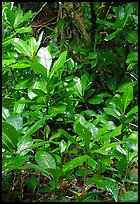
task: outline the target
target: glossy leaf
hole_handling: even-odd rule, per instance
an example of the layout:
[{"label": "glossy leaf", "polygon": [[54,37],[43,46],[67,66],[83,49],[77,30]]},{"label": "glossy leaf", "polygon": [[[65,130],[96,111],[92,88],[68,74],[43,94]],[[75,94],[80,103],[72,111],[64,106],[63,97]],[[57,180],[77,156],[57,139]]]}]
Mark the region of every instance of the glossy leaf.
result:
[{"label": "glossy leaf", "polygon": [[84,139],[86,146],[87,150],[88,149],[90,138],[91,140],[91,133],[88,128],[87,128],[79,123],[76,125],[76,133],[83,139]]},{"label": "glossy leaf", "polygon": [[132,114],[137,113],[138,113],[138,106],[134,106],[126,115],[127,117]]},{"label": "glossy leaf", "polygon": [[36,161],[39,165],[41,167],[44,169],[51,168],[52,169],[56,169],[56,164],[54,159],[50,154],[45,151],[38,151],[35,156],[35,159]]},{"label": "glossy leaf", "polygon": [[52,77],[55,72],[63,66],[66,61],[66,59],[67,51],[64,51],[55,62],[51,70],[51,76],[49,77]]},{"label": "glossy leaf", "polygon": [[116,129],[108,132],[106,133],[101,137],[100,136],[100,141],[105,141],[111,138],[111,137],[115,137],[121,134],[122,126],[121,124],[120,126],[116,127]]},{"label": "glossy leaf", "polygon": [[109,93],[105,92],[98,94],[94,97],[93,98],[88,100],[89,103],[94,104],[99,104],[103,102],[104,102],[104,98],[106,97],[110,97],[111,95]]},{"label": "glossy leaf", "polygon": [[19,134],[15,128],[11,125],[5,122],[2,122],[2,147],[8,149],[8,150],[13,151],[15,149],[16,149],[19,136]]},{"label": "glossy leaf", "polygon": [[96,152],[97,153],[103,154],[107,154],[107,151],[111,150],[110,149],[115,147],[118,146],[118,145],[124,143],[122,142],[115,142],[105,145],[102,147],[96,150],[93,150],[92,153]]},{"label": "glossy leaf", "polygon": [[129,87],[133,87],[137,85],[138,83],[138,81],[134,81],[132,82],[128,82],[121,85],[120,86],[116,91],[117,92],[125,92]]},{"label": "glossy leaf", "polygon": [[63,140],[61,140],[59,144],[60,153],[63,153],[66,149],[67,145],[65,141]]},{"label": "glossy leaf", "polygon": [[126,40],[134,45],[137,45],[138,41],[138,32],[136,31],[128,31],[130,32],[126,32]]},{"label": "glossy leaf", "polygon": [[123,105],[123,101],[121,95],[117,94],[113,97],[113,101],[118,109],[119,109],[121,114],[123,114],[123,110],[124,106]]},{"label": "glossy leaf", "polygon": [[22,117],[19,115],[21,114],[15,113],[11,114],[6,120],[6,122],[12,125],[17,131],[21,129],[22,129],[23,121]]},{"label": "glossy leaf", "polygon": [[65,172],[75,168],[81,165],[87,160],[88,156],[86,155],[82,155],[84,156],[80,156],[75,158],[69,162],[68,162],[64,165],[63,170]]},{"label": "glossy leaf", "polygon": [[48,113],[53,116],[56,116],[58,114],[64,114],[65,110],[66,110],[66,106],[62,105],[58,105],[54,106],[48,109]]},{"label": "glossy leaf", "polygon": [[27,41],[23,41],[23,40],[19,38],[15,38],[13,44],[16,49],[18,52],[23,54],[31,58],[32,58],[32,52],[31,52],[29,47],[26,42]]},{"label": "glossy leaf", "polygon": [[6,117],[7,119],[10,115],[10,113],[8,109],[4,107],[2,107],[2,119],[3,117],[6,121]]},{"label": "glossy leaf", "polygon": [[59,133],[61,133],[63,135],[74,144],[78,147],[80,147],[79,143],[72,137],[74,136],[72,136],[65,131],[66,130],[60,129],[59,128]]},{"label": "glossy leaf", "polygon": [[18,143],[17,148],[17,153],[24,156],[25,155],[29,152],[30,152],[31,148],[32,150],[33,143],[33,139],[29,136],[25,136],[21,137]]},{"label": "glossy leaf", "polygon": [[130,52],[127,57],[126,63],[128,63],[137,62],[138,60],[138,52]]},{"label": "glossy leaf", "polygon": [[123,97],[124,109],[124,114],[127,107],[131,102],[133,98],[133,87],[129,87],[124,93]]},{"label": "glossy leaf", "polygon": [[27,131],[24,137],[27,137],[33,134],[34,133],[43,126],[45,122],[48,117],[46,114],[44,117],[36,122],[34,122],[36,123],[32,125]]},{"label": "glossy leaf", "polygon": [[41,47],[38,52],[37,55],[38,56],[40,57],[39,63],[43,65],[47,70],[47,76],[49,76],[49,72],[51,67],[52,61],[52,57],[50,53],[47,48]]},{"label": "glossy leaf", "polygon": [[22,156],[16,155],[18,156],[12,156],[8,158],[4,158],[2,161],[2,172],[5,173],[11,172],[11,171],[20,169],[21,167],[22,169],[22,165],[23,165],[27,162],[28,156]]},{"label": "glossy leaf", "polygon": [[117,36],[120,32],[120,30],[118,30],[108,35],[104,40],[106,41],[111,40]]}]

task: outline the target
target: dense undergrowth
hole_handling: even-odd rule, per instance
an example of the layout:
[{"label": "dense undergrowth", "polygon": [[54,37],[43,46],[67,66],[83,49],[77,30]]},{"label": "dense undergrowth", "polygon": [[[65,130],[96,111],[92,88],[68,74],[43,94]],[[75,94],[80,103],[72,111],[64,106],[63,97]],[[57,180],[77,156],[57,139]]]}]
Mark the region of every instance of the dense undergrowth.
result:
[{"label": "dense undergrowth", "polygon": [[[41,43],[45,41],[44,30],[40,31],[36,37],[31,25],[31,20],[35,14],[31,11],[25,12],[11,2],[2,3],[2,196],[3,202],[11,201],[32,202],[76,202],[137,202],[138,198],[138,123],[138,104],[137,100],[138,86],[137,81],[138,51],[138,13],[137,3],[126,3],[110,7],[110,12],[106,13],[105,18],[100,18],[105,4],[98,2],[93,3],[96,16],[96,27],[93,41],[90,45],[81,37],[73,38],[66,35],[70,16],[61,17],[56,24],[57,32],[50,28],[51,32],[50,39],[45,47]],[[89,15],[89,2],[82,3],[85,9],[84,18],[84,23],[88,32],[91,33]]]}]

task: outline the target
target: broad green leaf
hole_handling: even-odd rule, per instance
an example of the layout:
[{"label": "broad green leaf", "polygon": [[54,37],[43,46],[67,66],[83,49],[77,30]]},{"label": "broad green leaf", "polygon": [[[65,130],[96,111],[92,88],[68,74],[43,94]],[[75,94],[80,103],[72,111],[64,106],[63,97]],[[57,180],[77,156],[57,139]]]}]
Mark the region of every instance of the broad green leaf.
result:
[{"label": "broad green leaf", "polygon": [[33,193],[34,193],[36,188],[39,183],[39,178],[37,176],[33,175],[31,175],[28,180],[25,181],[25,184],[29,187],[32,192]]},{"label": "broad green leaf", "polygon": [[132,114],[134,113],[138,113],[138,106],[134,106],[126,115],[127,117]]},{"label": "broad green leaf", "polygon": [[62,105],[55,105],[57,106],[50,107],[48,110],[48,114],[53,115],[51,116],[56,116],[58,114],[64,114],[65,110],[66,110],[66,106]]},{"label": "broad green leaf", "polygon": [[81,81],[79,77],[76,77],[73,79],[76,83],[73,88],[75,89],[76,93],[79,97],[82,97],[83,96],[82,87]]},{"label": "broad green leaf", "polygon": [[6,122],[12,125],[17,131],[21,129],[22,129],[23,121],[23,120],[20,114],[16,113],[12,113],[6,120]]},{"label": "broad green leaf", "polygon": [[128,19],[130,18],[131,14],[133,11],[133,4],[131,3],[127,3],[124,10],[124,14],[126,14],[124,16],[123,29],[127,23]]},{"label": "broad green leaf", "polygon": [[36,123],[32,125],[27,131],[24,137],[27,137],[33,134],[34,133],[43,126],[45,122],[48,117],[46,114],[44,117],[36,122],[34,122]]},{"label": "broad green leaf", "polygon": [[52,62],[52,57],[50,53],[47,48],[43,47],[41,47],[38,52],[37,55],[38,57],[39,55],[40,60],[39,58],[39,63],[43,65],[47,70],[47,76],[49,76],[49,73]]},{"label": "broad green leaf", "polygon": [[122,97],[118,94],[117,94],[113,97],[113,101],[118,109],[120,110],[121,114],[123,114],[123,107],[124,109]]},{"label": "broad green leaf", "polygon": [[22,19],[23,13],[22,9],[19,9],[15,11],[15,18],[13,27],[15,28],[18,27],[21,17]]},{"label": "broad green leaf", "polygon": [[109,108],[103,108],[106,114],[109,115],[110,115],[118,119],[119,119],[121,114],[120,113],[117,109]]},{"label": "broad green leaf", "polygon": [[134,81],[132,82],[128,82],[121,85],[120,86],[116,91],[117,92],[126,92],[124,91],[128,90],[129,87],[133,87],[138,84],[138,81]]},{"label": "broad green leaf", "polygon": [[90,138],[91,140],[91,133],[88,128],[83,125],[82,126],[79,122],[76,126],[76,132],[85,142],[87,150],[88,149]]},{"label": "broad green leaf", "polygon": [[99,104],[103,102],[104,102],[104,98],[106,97],[110,97],[111,95],[109,93],[105,92],[98,94],[91,99],[88,100],[89,103],[94,104]]},{"label": "broad green leaf", "polygon": [[119,145],[114,148],[122,154],[127,155],[126,151]]},{"label": "broad green leaf", "polygon": [[50,77],[52,77],[55,72],[63,66],[66,61],[66,59],[67,51],[63,51],[65,52],[61,53],[60,57],[56,60],[51,70],[51,74]]},{"label": "broad green leaf", "polygon": [[89,193],[85,195],[78,197],[78,202],[101,202],[101,201],[96,199],[96,196],[100,195],[99,194],[99,192],[92,192],[94,193]]},{"label": "broad green leaf", "polygon": [[24,156],[25,155],[30,151],[32,146],[33,146],[33,138],[32,140],[31,136],[25,136],[21,137],[17,145],[17,153]]},{"label": "broad green leaf", "polygon": [[92,153],[96,153],[105,154],[105,155],[109,153],[108,152],[110,149],[115,147],[123,143],[124,142],[115,142],[105,145],[102,147],[96,150],[93,150]]},{"label": "broad green leaf", "polygon": [[87,73],[85,74],[81,77],[81,81],[83,94],[83,96],[87,87],[87,84],[89,79],[89,75]]},{"label": "broad green leaf", "polygon": [[36,72],[34,73],[38,72],[36,73],[41,73],[43,77],[44,76],[46,80],[47,74],[47,70],[43,65],[36,61],[35,57],[33,61],[33,62],[30,63],[31,68]]},{"label": "broad green leaf", "polygon": [[117,183],[115,183],[117,182],[109,178],[106,178],[109,180],[104,180],[104,182],[103,182],[105,187],[107,191],[111,193],[112,196],[116,203],[118,201],[119,187]]},{"label": "broad green leaf", "polygon": [[7,117],[11,116],[10,115],[10,113],[8,109],[4,107],[2,107],[2,119],[3,117],[6,121]]},{"label": "broad green leaf", "polygon": [[137,45],[138,41],[138,32],[133,30],[132,31],[126,32],[126,40],[134,45]]},{"label": "broad green leaf", "polygon": [[104,40],[106,41],[111,40],[117,36],[120,32],[122,30],[118,30],[110,34],[106,37],[105,38]]},{"label": "broad green leaf", "polygon": [[11,151],[14,151],[12,150],[16,149],[17,145],[18,137],[19,139],[19,134],[15,128],[11,125],[5,122],[2,122],[2,147],[7,149]]},{"label": "broad green leaf", "polygon": [[56,164],[54,159],[50,154],[45,151],[38,151],[35,156],[35,159],[36,161],[39,165],[41,167],[44,169],[51,168],[52,169],[56,169]]},{"label": "broad green leaf", "polygon": [[80,156],[75,158],[69,162],[68,162],[64,165],[63,170],[65,172],[75,168],[81,165],[87,160],[88,156],[89,155],[82,155],[84,156]]},{"label": "broad green leaf", "polygon": [[[26,79],[21,82],[15,86],[15,89],[19,89],[17,90],[21,89],[25,89],[29,87],[29,84],[32,79],[31,78],[27,78],[29,79]],[[24,97],[21,98],[26,99]],[[21,100],[21,99],[20,98],[20,100]]]},{"label": "broad green leaf", "polygon": [[111,131],[110,131],[106,133],[101,137],[100,136],[100,141],[107,141],[105,140],[112,138],[110,137],[114,137],[117,136],[121,134],[122,126],[121,124],[120,126],[118,126],[115,130]]},{"label": "broad green leaf", "polygon": [[18,23],[21,24],[22,22],[30,20],[35,14],[34,12],[33,14],[31,10],[30,10],[27,12],[20,18]]},{"label": "broad green leaf", "polygon": [[124,114],[127,107],[131,102],[133,99],[133,87],[130,87],[126,90],[125,91],[123,96],[124,110]]},{"label": "broad green leaf", "polygon": [[88,159],[87,162],[89,166],[93,169],[95,169],[97,164],[97,162],[89,156],[88,155]]},{"label": "broad green leaf", "polygon": [[[138,52],[130,52],[127,57],[126,63],[138,62]],[[129,83],[130,83],[130,82],[129,81]]]},{"label": "broad green leaf", "polygon": [[78,147],[82,149],[79,144],[73,137],[74,136],[72,136],[65,131],[66,130],[60,129],[59,128],[59,133],[61,133],[63,135],[74,144]]},{"label": "broad green leaf", "polygon": [[130,191],[128,191],[123,194],[124,195],[119,196],[119,198],[121,201],[122,202],[138,202],[138,192]]},{"label": "broad green leaf", "polygon": [[94,139],[95,141],[99,139],[99,141],[102,137],[104,133],[105,134],[107,132],[109,124],[108,123],[104,125],[103,128],[100,128],[97,135],[96,135]]},{"label": "broad green leaf", "polygon": [[23,41],[23,40],[19,38],[15,38],[13,42],[12,43],[18,52],[23,54],[31,58],[32,58],[32,53],[29,46],[27,45],[26,41]]},{"label": "broad green leaf", "polygon": [[28,156],[22,156],[16,155],[18,156],[12,156],[8,158],[4,158],[2,161],[2,172],[5,173],[11,172],[11,171],[20,169],[21,167],[22,169],[22,165],[23,165],[27,162]]}]

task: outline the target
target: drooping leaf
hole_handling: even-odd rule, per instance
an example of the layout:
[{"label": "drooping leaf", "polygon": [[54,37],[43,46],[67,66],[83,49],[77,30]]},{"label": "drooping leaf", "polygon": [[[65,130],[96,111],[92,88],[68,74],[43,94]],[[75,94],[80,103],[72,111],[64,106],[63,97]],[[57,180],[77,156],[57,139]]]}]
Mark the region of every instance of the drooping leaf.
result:
[{"label": "drooping leaf", "polygon": [[45,151],[38,151],[35,156],[35,159],[36,161],[39,165],[41,167],[44,169],[51,168],[52,169],[56,169],[56,163],[54,159],[50,154]]}]

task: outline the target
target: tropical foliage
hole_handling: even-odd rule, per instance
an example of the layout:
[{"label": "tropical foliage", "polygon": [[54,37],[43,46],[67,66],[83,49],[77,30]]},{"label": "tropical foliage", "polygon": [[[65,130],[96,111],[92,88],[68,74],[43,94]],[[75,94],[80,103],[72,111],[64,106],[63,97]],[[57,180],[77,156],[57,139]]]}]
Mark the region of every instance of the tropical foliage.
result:
[{"label": "tropical foliage", "polygon": [[[138,82],[137,78],[138,72],[138,6],[136,2],[110,4],[108,10],[106,2],[84,2],[80,3],[68,2],[59,5],[59,11],[63,9],[67,13],[57,20],[55,29],[45,25],[38,31],[34,31],[31,20],[38,14],[30,10],[24,13],[20,6],[16,7],[13,2],[2,2],[2,9],[2,185],[3,201],[40,202],[52,201],[67,202],[138,202],[138,196],[138,94]],[[45,39],[45,33],[48,28],[50,33],[47,45],[43,46]],[[95,20],[90,18],[90,8],[94,13]],[[93,29],[91,20],[94,20],[95,29]]]}]

